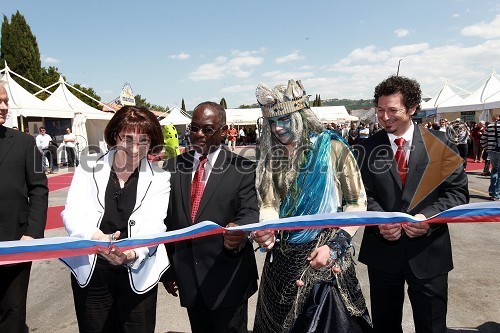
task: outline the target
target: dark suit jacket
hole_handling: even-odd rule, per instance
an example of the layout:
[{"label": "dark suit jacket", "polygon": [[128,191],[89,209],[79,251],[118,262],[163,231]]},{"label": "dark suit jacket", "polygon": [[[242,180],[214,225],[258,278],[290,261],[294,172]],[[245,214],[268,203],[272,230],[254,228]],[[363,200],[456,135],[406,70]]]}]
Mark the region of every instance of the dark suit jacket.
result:
[{"label": "dark suit jacket", "polygon": [[[455,206],[468,203],[469,199],[467,177],[459,159],[455,160],[454,152],[458,154],[455,145],[446,139],[445,133],[427,130],[415,125],[412,147],[408,163],[408,171],[405,186],[403,190],[393,153],[386,131],[381,131],[363,142],[356,149],[363,180],[366,189],[369,211],[403,212],[412,215],[420,213],[428,218],[440,212]],[[379,270],[391,273],[397,273],[407,260],[415,276],[422,279],[434,277],[449,272],[453,267],[451,245],[448,227],[446,224],[432,225],[427,235],[411,239],[403,233],[398,241],[387,241],[379,233],[378,227],[366,227],[364,233],[359,256],[359,261]]]},{"label": "dark suit jacket", "polygon": [[24,234],[36,238],[42,238],[44,234],[48,203],[48,194],[47,179],[41,165],[42,159],[40,152],[37,148],[33,137],[18,131],[0,125],[0,201],[2,205],[0,212],[0,241],[19,240]]},{"label": "dark suit jacket", "polygon": [[[242,304],[257,290],[258,275],[254,253],[251,245],[247,240],[243,249],[237,253],[224,249],[222,235],[214,235],[186,241],[177,242],[167,247],[172,265],[165,280],[175,280],[179,289],[181,305],[188,308],[193,307],[199,292],[208,308],[219,309]],[[252,162],[225,149],[221,149],[207,182],[196,218],[195,223],[207,220],[226,226],[230,221],[242,225],[258,222],[259,213],[255,187],[255,167]],[[190,151],[167,161],[166,169],[172,172],[169,208],[166,220],[167,230],[181,229],[191,225],[190,196],[194,151]]]}]

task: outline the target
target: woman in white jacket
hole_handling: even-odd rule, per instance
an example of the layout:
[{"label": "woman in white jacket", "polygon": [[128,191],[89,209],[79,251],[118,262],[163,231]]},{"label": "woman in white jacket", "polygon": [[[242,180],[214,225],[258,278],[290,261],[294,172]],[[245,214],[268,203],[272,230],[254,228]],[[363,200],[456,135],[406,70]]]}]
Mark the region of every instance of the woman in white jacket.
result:
[{"label": "woman in white jacket", "polygon": [[167,230],[164,222],[167,212],[170,188],[170,174],[147,160],[147,153],[156,153],[163,143],[161,127],[155,116],[145,108],[126,106],[116,112],[105,129],[105,141],[112,149],[95,161],[82,161],[76,171],[68,194],[66,206],[62,214],[64,225],[69,235],[86,239],[110,241],[109,248],[99,249],[97,254],[62,259],[72,271],[71,279],[76,313],[80,332],[154,332],[156,317],[157,285],[161,275],[170,266],[164,245],[122,251],[113,241],[125,238],[157,234]]}]

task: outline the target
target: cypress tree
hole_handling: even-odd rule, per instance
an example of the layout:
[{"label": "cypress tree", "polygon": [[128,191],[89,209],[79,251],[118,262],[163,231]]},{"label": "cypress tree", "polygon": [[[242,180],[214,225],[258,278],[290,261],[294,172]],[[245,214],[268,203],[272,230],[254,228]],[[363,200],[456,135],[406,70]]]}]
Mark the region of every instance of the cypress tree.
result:
[{"label": "cypress tree", "polygon": [[[41,84],[41,63],[40,54],[36,38],[33,34],[23,15],[18,11],[12,15],[10,25],[5,15],[2,27],[2,37],[1,48],[2,60],[7,60],[8,66],[16,73],[37,84]],[[38,89],[27,82],[17,79],[18,83],[31,92],[36,92]]]},{"label": "cypress tree", "polygon": [[186,111],[185,102],[183,97],[181,105],[181,109],[184,111]]},{"label": "cypress tree", "polygon": [[227,104],[225,98],[222,98],[219,104],[225,108],[223,109],[227,109]]},{"label": "cypress tree", "polygon": [[1,28],[0,53],[0,68],[4,69],[5,63],[6,60],[9,65],[12,61],[12,59],[7,52],[8,49],[9,51],[10,45],[10,27],[8,19],[4,14]]},{"label": "cypress tree", "polygon": [[318,94],[318,98],[317,105],[319,108],[321,105],[321,99],[320,94]]}]

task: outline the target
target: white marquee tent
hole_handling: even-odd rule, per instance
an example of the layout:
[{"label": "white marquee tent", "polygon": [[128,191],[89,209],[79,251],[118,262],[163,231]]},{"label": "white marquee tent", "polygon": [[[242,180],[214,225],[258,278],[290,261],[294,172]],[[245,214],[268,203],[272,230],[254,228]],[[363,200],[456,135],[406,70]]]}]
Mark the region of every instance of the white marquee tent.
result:
[{"label": "white marquee tent", "polygon": [[[311,107],[312,110],[319,119],[323,122],[357,121],[359,118],[348,114],[347,109],[343,106],[326,106],[322,107]],[[262,117],[262,113],[260,108],[251,108],[247,109],[226,109],[227,124],[244,125],[256,125],[258,118]]]},{"label": "white marquee tent", "polygon": [[462,103],[463,98],[450,88],[451,83],[445,82],[444,86],[441,89],[437,95],[426,102],[421,103],[421,110],[430,110],[439,108],[444,107],[456,105]]},{"label": "white marquee tent", "polygon": [[177,107],[174,107],[160,122],[161,125],[186,125],[190,124],[191,120],[182,110]]},{"label": "white marquee tent", "polygon": [[15,73],[6,65],[5,68],[0,71],[3,74],[1,78],[5,85],[9,99],[9,117],[7,125],[8,127],[17,126],[17,116],[30,117],[72,118],[74,117],[74,112],[70,110],[53,105],[41,100],[33,95],[12,79],[11,73],[25,79]]},{"label": "white marquee tent", "polygon": [[321,107],[311,107],[312,110],[320,120],[322,122],[339,122],[358,121],[359,119],[358,117],[350,115],[345,107],[346,106],[325,106]]},{"label": "white marquee tent", "polygon": [[84,137],[87,145],[98,146],[100,147],[101,151],[107,151],[107,147],[104,138],[104,130],[107,124],[113,115],[112,113],[104,112],[94,108],[81,101],[68,89],[67,84],[61,76],[57,83],[59,86],[44,102],[69,110],[70,110],[74,113],[73,128],[73,134]]},{"label": "white marquee tent", "polygon": [[256,125],[259,118],[263,116],[260,108],[247,108],[243,109],[226,109],[226,124],[235,124],[236,126],[245,125]]},{"label": "white marquee tent", "polygon": [[500,76],[495,73],[491,73],[480,87],[468,96],[457,102],[443,107],[438,107],[437,112],[440,113],[454,112],[475,111],[483,111],[483,114],[489,110],[492,109],[500,108]]}]

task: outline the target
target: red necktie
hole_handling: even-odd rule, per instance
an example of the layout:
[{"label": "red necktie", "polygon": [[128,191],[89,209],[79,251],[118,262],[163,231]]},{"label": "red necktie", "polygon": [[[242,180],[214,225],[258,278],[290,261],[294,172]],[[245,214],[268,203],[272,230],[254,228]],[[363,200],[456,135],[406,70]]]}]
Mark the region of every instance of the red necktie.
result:
[{"label": "red necktie", "polygon": [[207,156],[202,155],[199,160],[199,164],[194,176],[192,183],[191,190],[191,215],[192,223],[194,223],[195,219],[205,187],[204,178],[205,170],[204,168],[207,161]]},{"label": "red necktie", "polygon": [[401,178],[402,183],[403,187],[405,184],[407,173],[407,163],[405,154],[404,147],[406,140],[402,138],[397,138],[393,141],[395,142],[397,146],[397,150],[395,154],[395,159],[397,163],[397,168]]}]

